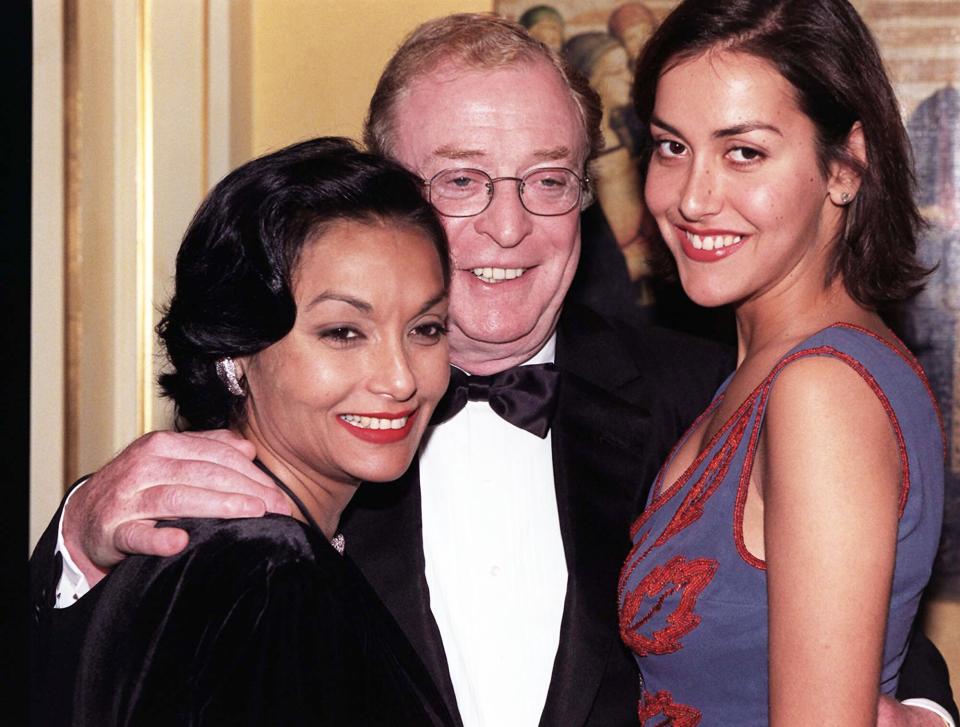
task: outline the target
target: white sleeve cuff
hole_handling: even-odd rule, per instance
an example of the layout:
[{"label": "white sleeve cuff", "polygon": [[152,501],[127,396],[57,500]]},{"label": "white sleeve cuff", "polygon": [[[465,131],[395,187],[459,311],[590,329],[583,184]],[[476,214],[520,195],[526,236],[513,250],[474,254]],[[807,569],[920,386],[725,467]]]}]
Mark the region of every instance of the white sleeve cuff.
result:
[{"label": "white sleeve cuff", "polygon": [[55,554],[59,553],[62,557],[63,563],[63,570],[57,586],[55,608],[62,608],[72,605],[89,591],[90,587],[86,578],[76,565],[65,545],[63,535],[63,518],[71,497],[86,482],[84,481],[72,490],[65,501],[58,524],[57,539]]},{"label": "white sleeve cuff", "polygon": [[933,712],[939,716],[947,727],[957,727],[949,712],[938,704],[928,699],[920,698],[912,698],[901,701],[903,705],[913,706],[925,709]]}]

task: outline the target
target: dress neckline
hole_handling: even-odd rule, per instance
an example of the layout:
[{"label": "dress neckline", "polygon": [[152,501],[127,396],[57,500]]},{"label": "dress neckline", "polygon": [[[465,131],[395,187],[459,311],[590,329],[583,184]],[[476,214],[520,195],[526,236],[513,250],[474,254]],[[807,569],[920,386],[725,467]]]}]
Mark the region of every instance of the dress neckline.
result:
[{"label": "dress neckline", "polygon": [[[723,381],[707,408],[694,421],[671,450],[653,483],[651,506],[661,499],[668,500],[682,487],[711,454],[736,421],[744,415],[746,409],[753,406],[761,392],[784,360],[797,352],[804,350],[809,341],[833,329],[846,329],[860,334],[879,343],[906,362],[919,377],[931,396],[936,401],[920,365],[913,356],[871,330],[849,321],[837,321],[816,331],[792,347],[780,357],[768,373],[754,389],[746,396],[684,470],[667,486],[664,475],[684,444],[701,423],[720,403],[724,398],[728,387],[736,373],[736,369]],[[898,343],[907,351],[901,341],[897,338]]]},{"label": "dress neckline", "polygon": [[[253,459],[255,465],[271,478],[280,490],[284,492],[293,502],[310,526],[322,535],[326,536],[301,499],[258,458]],[[334,537],[329,540],[330,545],[340,554],[343,555],[345,544],[345,539],[342,533],[337,533]]]}]

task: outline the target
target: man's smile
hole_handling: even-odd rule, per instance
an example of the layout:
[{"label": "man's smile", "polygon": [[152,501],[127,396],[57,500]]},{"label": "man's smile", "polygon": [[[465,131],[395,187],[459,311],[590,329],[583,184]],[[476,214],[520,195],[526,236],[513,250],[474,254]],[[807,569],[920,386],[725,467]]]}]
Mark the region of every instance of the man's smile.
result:
[{"label": "man's smile", "polygon": [[470,270],[477,278],[487,283],[499,283],[504,281],[511,280],[521,277],[529,268],[513,268],[491,267],[477,267]]}]

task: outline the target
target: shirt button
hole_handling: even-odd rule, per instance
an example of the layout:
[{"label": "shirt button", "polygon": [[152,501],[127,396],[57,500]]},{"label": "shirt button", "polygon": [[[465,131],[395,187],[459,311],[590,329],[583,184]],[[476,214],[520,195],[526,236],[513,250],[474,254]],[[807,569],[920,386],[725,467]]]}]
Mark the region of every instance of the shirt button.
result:
[{"label": "shirt button", "polygon": [[496,577],[500,575],[501,571],[501,568],[497,565],[493,565],[490,570],[490,574],[492,577]]}]

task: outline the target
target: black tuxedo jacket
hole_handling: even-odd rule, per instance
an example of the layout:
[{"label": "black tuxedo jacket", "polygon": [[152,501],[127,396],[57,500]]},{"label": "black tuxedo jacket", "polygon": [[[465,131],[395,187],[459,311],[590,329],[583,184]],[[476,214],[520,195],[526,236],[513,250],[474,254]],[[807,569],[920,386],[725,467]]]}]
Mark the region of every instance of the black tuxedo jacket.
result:
[{"label": "black tuxedo jacket", "polygon": [[[616,586],[619,569],[629,548],[628,527],[643,506],[648,486],[673,443],[701,411],[734,363],[725,349],[670,332],[653,329],[638,330],[606,320],[588,309],[571,306],[564,310],[558,330],[556,362],[561,373],[559,395],[551,430],[556,494],[568,573],[568,581],[560,639],[541,725],[616,727],[636,724],[638,684],[636,665],[618,636]],[[393,484],[363,484],[340,522],[352,556],[420,654],[455,715],[458,711],[439,632],[432,615],[424,571],[418,467],[416,461],[403,478]]]}]

